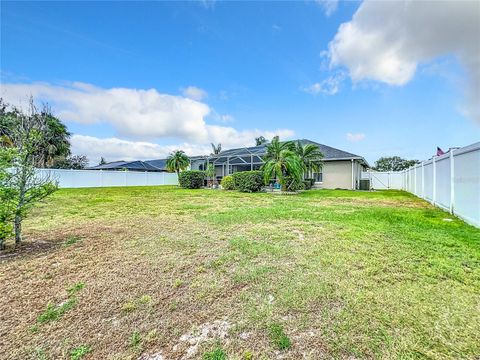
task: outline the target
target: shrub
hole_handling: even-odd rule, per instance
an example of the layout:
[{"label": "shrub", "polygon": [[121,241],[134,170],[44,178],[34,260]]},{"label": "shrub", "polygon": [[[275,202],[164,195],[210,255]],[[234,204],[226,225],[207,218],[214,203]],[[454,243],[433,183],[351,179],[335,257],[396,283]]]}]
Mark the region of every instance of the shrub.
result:
[{"label": "shrub", "polygon": [[315,180],[310,178],[308,178],[303,180],[304,188],[306,190],[308,190],[312,188],[315,182]]},{"label": "shrub", "polygon": [[235,184],[233,176],[229,175],[222,178],[221,185],[224,190],[234,190],[235,188]]},{"label": "shrub", "polygon": [[257,192],[261,190],[263,186],[263,173],[260,171],[245,171],[241,172],[237,172],[232,175],[234,180],[235,188],[236,189],[243,192]]},{"label": "shrub", "polygon": [[284,176],[282,180],[283,180],[282,187],[282,191],[294,191],[303,190],[305,189],[305,185],[303,181],[292,176]]},{"label": "shrub", "polygon": [[204,171],[192,170],[188,170],[190,171],[185,171],[180,173],[179,176],[179,183],[182,188],[195,189],[201,188],[204,185],[205,173]]}]

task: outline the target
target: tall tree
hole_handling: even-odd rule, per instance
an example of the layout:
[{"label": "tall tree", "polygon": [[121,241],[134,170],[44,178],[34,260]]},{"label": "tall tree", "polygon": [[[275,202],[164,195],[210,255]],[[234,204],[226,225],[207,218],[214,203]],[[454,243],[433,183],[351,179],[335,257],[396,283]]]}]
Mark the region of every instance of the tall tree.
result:
[{"label": "tall tree", "polygon": [[398,156],[393,156],[391,157],[381,157],[376,161],[374,166],[374,170],[381,171],[401,171],[406,169],[419,163],[419,160],[407,160],[402,158]]},{"label": "tall tree", "polygon": [[323,165],[323,154],[320,150],[318,146],[310,143],[303,146],[300,141],[297,141],[295,145],[295,152],[303,165],[304,171],[303,175],[305,179],[305,174],[311,172],[309,171],[319,172]]},{"label": "tall tree", "polygon": [[103,165],[107,164],[107,162],[104,157],[101,157],[100,161],[98,165]]},{"label": "tall tree", "polygon": [[256,146],[259,146],[263,144],[267,143],[267,139],[263,136],[258,136],[260,137],[256,137],[255,140]]},{"label": "tall tree", "polygon": [[265,162],[262,167],[264,174],[264,178],[265,184],[273,178],[278,178],[283,187],[285,184],[285,177],[290,176],[297,180],[301,179],[303,172],[303,165],[299,157],[295,152],[295,145],[292,141],[280,142],[279,137],[275,136],[267,146],[267,151],[264,158]]},{"label": "tall tree", "polygon": [[221,142],[220,144],[219,142],[216,146],[214,143],[211,143],[213,154],[219,154],[221,152],[222,148]]},{"label": "tall tree", "polygon": [[178,150],[173,152],[172,152],[167,159],[166,165],[169,172],[176,172],[178,176],[180,172],[186,169],[187,169],[190,164],[190,160],[183,150]]},{"label": "tall tree", "polygon": [[38,175],[35,168],[39,158],[43,156],[42,147],[45,143],[45,139],[48,135],[48,120],[49,116],[47,111],[38,111],[34,104],[33,99],[30,99],[29,108],[28,112],[14,108],[9,111],[5,108],[0,107],[0,123],[3,124],[9,121],[9,117],[15,114],[16,127],[9,129],[9,137],[14,145],[9,162],[10,171],[9,169],[8,187],[11,194],[10,203],[12,207],[15,238],[16,245],[20,244],[21,240],[21,227],[23,220],[27,215],[29,210],[33,205],[53,192],[57,189],[56,183],[47,177]]},{"label": "tall tree", "polygon": [[62,157],[58,157],[54,159],[52,166],[53,168],[62,169],[68,169],[81,170],[86,168],[89,162],[88,158],[84,155],[72,155],[74,156]]},{"label": "tall tree", "polygon": [[[41,168],[52,167],[53,163],[56,158],[62,157],[67,158],[70,154],[70,146],[69,139],[71,135],[68,131],[66,126],[57,118],[53,116],[48,105],[44,105],[37,115],[42,117],[45,123],[42,132],[42,139],[37,144],[38,147],[35,158],[35,165]],[[11,108],[0,98],[0,111],[2,115],[0,122],[0,135],[1,145],[6,146],[17,146],[15,136],[16,129],[21,126],[21,117],[18,109]],[[30,103],[33,103],[33,99],[30,99]]]}]

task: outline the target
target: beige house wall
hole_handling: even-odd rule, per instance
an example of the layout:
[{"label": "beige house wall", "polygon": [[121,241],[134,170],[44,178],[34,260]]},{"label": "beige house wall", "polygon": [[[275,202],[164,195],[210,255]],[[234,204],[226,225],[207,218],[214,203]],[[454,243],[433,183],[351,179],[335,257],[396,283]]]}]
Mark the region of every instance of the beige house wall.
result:
[{"label": "beige house wall", "polygon": [[345,161],[325,161],[323,166],[322,175],[323,182],[321,185],[322,188],[331,189],[339,188],[344,189],[352,189],[352,163],[350,159]]}]

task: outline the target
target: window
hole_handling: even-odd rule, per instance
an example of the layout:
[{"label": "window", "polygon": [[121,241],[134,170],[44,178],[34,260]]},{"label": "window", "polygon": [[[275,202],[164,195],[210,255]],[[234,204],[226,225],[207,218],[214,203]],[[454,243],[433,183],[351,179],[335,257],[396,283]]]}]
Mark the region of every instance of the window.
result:
[{"label": "window", "polygon": [[316,182],[323,182],[323,173],[315,173],[317,172],[313,173],[313,178],[315,181]]}]

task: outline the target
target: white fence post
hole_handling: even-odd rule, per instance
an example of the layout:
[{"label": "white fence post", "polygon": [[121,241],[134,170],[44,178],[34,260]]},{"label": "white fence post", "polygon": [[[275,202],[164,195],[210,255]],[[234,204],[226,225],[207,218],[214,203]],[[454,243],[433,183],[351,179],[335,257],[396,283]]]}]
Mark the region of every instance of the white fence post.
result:
[{"label": "white fence post", "polygon": [[454,205],[455,201],[455,192],[454,179],[455,175],[454,170],[454,149],[450,149],[450,213],[454,215],[455,207]]},{"label": "white fence post", "polygon": [[433,181],[432,188],[432,204],[435,205],[436,203],[436,156],[433,156],[432,161],[433,176],[432,183]]}]

